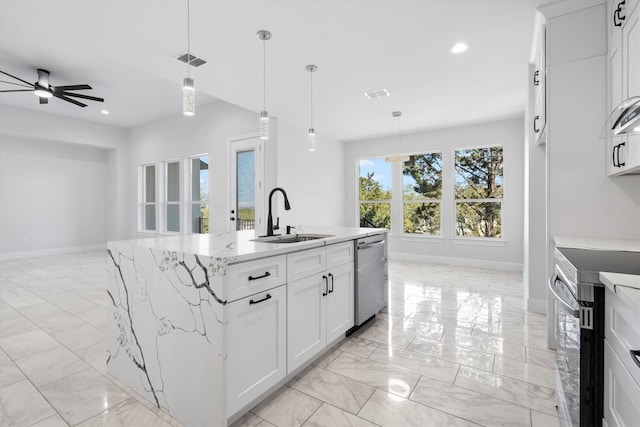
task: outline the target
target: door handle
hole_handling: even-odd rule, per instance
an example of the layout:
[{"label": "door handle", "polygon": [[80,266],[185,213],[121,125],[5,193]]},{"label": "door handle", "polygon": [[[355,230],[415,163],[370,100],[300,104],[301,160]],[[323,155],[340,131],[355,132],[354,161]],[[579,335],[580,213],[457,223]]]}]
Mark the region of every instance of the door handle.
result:
[{"label": "door handle", "polygon": [[534,74],[533,82],[534,86],[538,86],[540,84],[539,77],[539,70],[536,70]]},{"label": "door handle", "polygon": [[327,296],[329,292],[328,289],[328,279],[326,275],[324,275],[322,276],[325,283],[325,292],[323,292],[322,297]]},{"label": "door handle", "polygon": [[618,162],[618,167],[622,167],[625,166],[626,163],[620,161],[620,151],[622,147],[626,146],[626,143],[624,142],[620,143],[622,144],[618,144],[618,150],[617,154]]},{"label": "door handle", "polygon": [[540,129],[537,128],[536,123],[537,125],[537,120],[539,120],[540,116],[538,115],[536,115],[533,122],[534,133],[539,133]]},{"label": "door handle", "polygon": [[331,279],[331,288],[332,289],[328,290],[328,293],[333,293],[334,289],[334,277],[332,273],[329,273],[328,275]]}]

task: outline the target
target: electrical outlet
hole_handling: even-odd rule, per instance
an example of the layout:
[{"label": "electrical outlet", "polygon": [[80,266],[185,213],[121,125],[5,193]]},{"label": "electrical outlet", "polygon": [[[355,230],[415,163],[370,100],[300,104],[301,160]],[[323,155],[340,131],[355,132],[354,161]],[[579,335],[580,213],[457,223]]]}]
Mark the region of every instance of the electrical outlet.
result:
[{"label": "electrical outlet", "polygon": [[138,279],[138,295],[139,299],[144,301],[146,298],[146,280],[140,279]]}]

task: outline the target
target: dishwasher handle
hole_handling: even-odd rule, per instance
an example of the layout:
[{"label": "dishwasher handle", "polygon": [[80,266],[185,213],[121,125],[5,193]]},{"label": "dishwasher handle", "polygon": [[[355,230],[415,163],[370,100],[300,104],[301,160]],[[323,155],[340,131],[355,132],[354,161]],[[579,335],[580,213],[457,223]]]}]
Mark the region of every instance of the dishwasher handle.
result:
[{"label": "dishwasher handle", "polygon": [[558,281],[562,282],[558,275],[559,274],[555,274],[550,277],[548,284],[548,288],[554,297],[554,299],[563,305],[565,309],[575,318],[579,318],[579,309],[574,308],[574,306],[565,300],[556,289],[555,283]]},{"label": "dishwasher handle", "polygon": [[379,241],[371,243],[366,243],[362,242],[358,243],[358,245],[357,249],[360,250],[368,249],[373,247],[384,246],[385,242],[385,240],[380,240],[382,241]]}]

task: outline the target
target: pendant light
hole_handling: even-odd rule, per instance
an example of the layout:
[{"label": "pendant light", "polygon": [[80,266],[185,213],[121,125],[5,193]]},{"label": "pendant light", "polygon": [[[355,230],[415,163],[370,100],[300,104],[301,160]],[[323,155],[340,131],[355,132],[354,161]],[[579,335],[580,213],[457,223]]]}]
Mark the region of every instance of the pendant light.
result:
[{"label": "pendant light", "polygon": [[312,152],[315,151],[316,145],[316,137],[315,130],[313,124],[313,72],[317,71],[318,67],[315,65],[307,65],[306,69],[310,74],[310,127],[308,132],[307,145],[308,151]]},{"label": "pendant light", "polygon": [[263,41],[263,109],[260,113],[259,124],[260,134],[260,138],[264,140],[268,140],[269,136],[269,119],[268,114],[266,110],[266,41],[270,39],[272,35],[269,31],[262,30],[257,33],[257,38]]},{"label": "pendant light", "polygon": [[[405,154],[396,154],[385,157],[385,161],[392,163],[402,163],[406,162],[410,160],[409,156]],[[392,112],[392,117],[397,118],[398,136],[398,146],[400,151],[404,150],[403,149],[401,130],[400,122],[400,118],[403,114],[399,111]]]},{"label": "pendant light", "polygon": [[188,44],[187,51],[187,77],[183,79],[183,114],[187,116],[195,116],[195,95],[194,80],[190,76],[190,63],[191,59],[190,50],[190,0],[187,0],[187,40]]}]

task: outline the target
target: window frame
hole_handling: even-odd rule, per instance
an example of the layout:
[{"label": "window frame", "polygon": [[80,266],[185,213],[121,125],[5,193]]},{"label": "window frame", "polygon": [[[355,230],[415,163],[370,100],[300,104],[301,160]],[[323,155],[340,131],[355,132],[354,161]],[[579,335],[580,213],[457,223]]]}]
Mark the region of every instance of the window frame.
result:
[{"label": "window frame", "polygon": [[381,159],[386,162],[384,159],[388,156],[367,156],[367,157],[356,158],[356,198],[357,202],[356,211],[356,220],[359,226],[361,225],[360,208],[361,204],[378,204],[382,205],[385,204],[389,205],[389,231],[393,230],[393,213],[394,205],[393,201],[394,199],[394,179],[395,169],[393,163],[390,164],[391,185],[389,191],[391,195],[391,199],[367,200],[360,199],[360,162],[364,160],[377,159]]},{"label": "window frame", "polygon": [[[183,163],[182,159],[171,159],[163,162],[164,170],[162,210],[162,232],[168,234],[182,234],[184,226],[183,225],[183,203],[184,197],[183,192]],[[177,175],[178,181],[178,201],[169,201],[169,164],[178,163],[178,171]],[[177,206],[178,216],[178,230],[169,230],[169,206]]]},{"label": "window frame", "polygon": [[184,230],[189,230],[189,234],[207,234],[211,228],[211,223],[203,224],[203,228],[207,232],[201,233],[193,231],[193,224],[191,223],[193,208],[194,204],[201,208],[204,204],[199,200],[194,200],[193,197],[193,160],[200,159],[206,156],[207,160],[208,170],[209,171],[207,179],[207,201],[204,205],[206,206],[209,213],[208,223],[210,221],[210,195],[209,191],[210,187],[210,182],[211,160],[208,153],[200,153],[202,154],[193,155],[188,157],[189,166],[188,177],[188,200],[185,200],[186,208],[185,222],[187,222],[188,227]]},{"label": "window frame", "polygon": [[[505,145],[497,143],[495,144],[486,144],[474,146],[460,147],[452,149],[452,169],[451,173],[452,181],[452,204],[453,220],[452,241],[459,240],[457,241],[498,242],[505,241],[503,222],[503,208],[505,199],[504,182],[504,157]],[[491,198],[461,199],[457,198],[456,189],[456,179],[457,175],[456,164],[456,152],[466,150],[474,150],[494,147],[501,147],[503,156],[502,163],[503,174],[502,172],[502,194],[501,198]],[[483,236],[462,236],[457,234],[458,225],[457,216],[457,209],[458,203],[499,203],[500,207],[500,224],[501,232],[499,237]]]},{"label": "window frame", "polygon": [[[421,199],[405,200],[404,181],[404,173],[405,161],[393,174],[394,177],[398,172],[401,190],[401,216],[400,221],[401,223],[399,228],[401,231],[400,235],[403,237],[416,238],[414,237],[423,238],[439,239],[443,237],[443,214],[444,184],[445,175],[444,174],[445,167],[444,158],[445,158],[443,150],[432,150],[428,151],[424,151],[407,154],[409,156],[416,156],[428,154],[440,154],[441,170],[441,194],[440,199],[422,198]],[[439,222],[439,234],[413,233],[404,232],[404,208],[407,203],[437,203],[439,206],[440,215]],[[391,222],[394,222],[392,214]]]},{"label": "window frame", "polygon": [[[158,168],[156,163],[146,163],[139,166],[139,212],[138,231],[145,233],[157,233],[158,231],[159,218],[158,199],[159,188],[158,177]],[[154,175],[154,202],[147,202],[147,168],[152,167],[154,168],[153,177]],[[148,229],[146,222],[147,217],[146,214],[146,210],[147,206],[154,206],[154,220],[155,224],[153,229]]]}]

